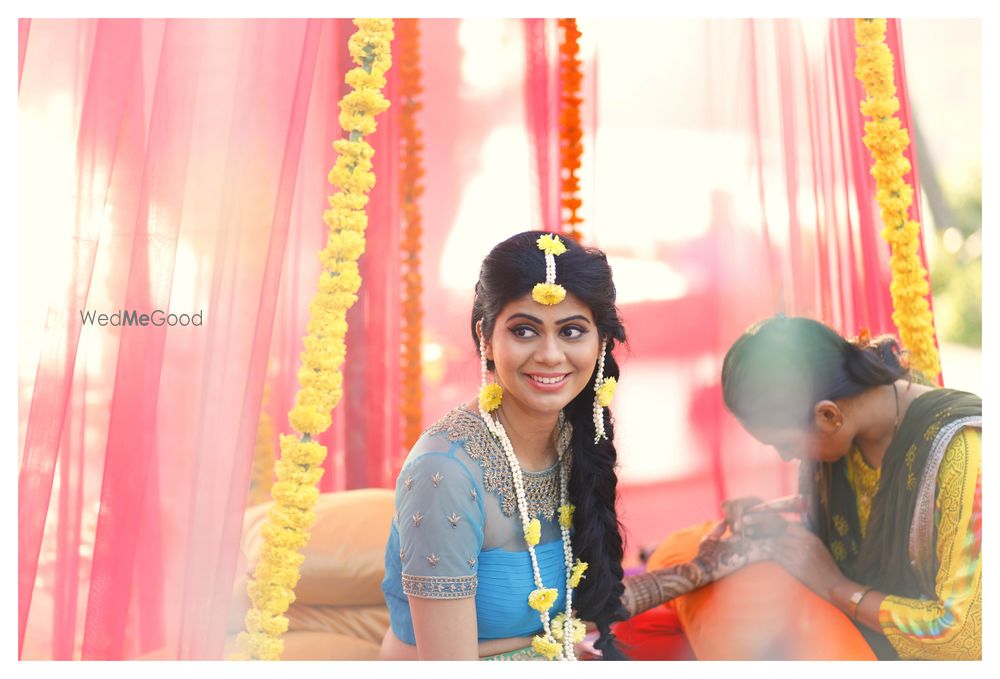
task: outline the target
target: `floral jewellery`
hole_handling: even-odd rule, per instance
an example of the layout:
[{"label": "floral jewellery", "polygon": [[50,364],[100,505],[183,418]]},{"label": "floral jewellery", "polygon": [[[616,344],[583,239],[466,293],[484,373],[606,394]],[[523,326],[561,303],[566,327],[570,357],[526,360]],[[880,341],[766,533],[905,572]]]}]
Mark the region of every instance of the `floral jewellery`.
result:
[{"label": "floral jewellery", "polygon": [[499,384],[488,382],[488,370],[484,339],[480,335],[481,378],[481,387],[479,393],[479,403],[480,409],[487,412],[491,412],[497,409],[501,404],[503,392],[502,388]]},{"label": "floral jewellery", "polygon": [[564,287],[555,283],[556,272],[555,267],[555,257],[566,252],[566,246],[557,236],[550,234],[544,234],[536,240],[537,247],[545,253],[546,269],[546,279],[544,283],[536,284],[532,291],[532,296],[535,301],[544,305],[556,305],[566,297],[566,291]]},{"label": "floral jewellery", "polygon": [[[501,445],[512,473],[518,510],[532,565],[535,588],[528,597],[529,606],[539,612],[544,634],[533,636],[531,648],[548,659],[576,660],[573,644],[582,640],[585,629],[582,622],[572,616],[572,594],[587,567],[587,563],[577,560],[574,564],[570,532],[574,507],[568,501],[568,477],[563,462],[564,449],[558,449],[558,463],[560,478],[560,493],[559,522],[563,545],[566,583],[566,610],[550,621],[549,612],[558,596],[558,590],[543,586],[534,546],[540,541],[540,521],[536,518],[529,520],[522,472],[511,442],[498,418],[494,418],[480,405],[480,416]],[[564,415],[560,413],[558,427],[564,427]]]},{"label": "floral jewellery", "polygon": [[593,408],[593,413],[595,429],[595,437],[594,442],[598,443],[602,438],[607,439],[604,424],[604,408],[609,407],[618,383],[614,377],[604,377],[605,355],[607,348],[607,339],[602,344],[596,374],[594,386],[595,396]]},{"label": "floral jewellery", "polygon": [[319,254],[322,267],[317,292],[312,301],[298,381],[300,385],[288,423],[303,436],[285,435],[280,436],[281,458],[275,463],[274,506],[268,513],[269,521],[262,529],[263,544],[248,590],[252,605],[245,618],[246,630],[238,635],[236,659],[278,660],[284,649],[282,636],[289,626],[284,613],[295,599],[294,588],[300,577],[299,569],[304,557],[299,551],[309,540],[309,530],[317,519],[314,510],[319,494],[317,484],[323,473],[322,463],[327,453],[326,448],[312,439],[329,428],[332,410],[342,398],[342,365],[345,359],[346,313],[356,300],[361,281],[357,261],[365,248],[367,193],[375,183],[371,159],[375,151],[363,138],[376,130],[375,116],[390,107],[381,90],[386,84],[385,74],[391,65],[390,43],[394,36],[392,19],[354,19],[358,31],[350,37],[348,48],[357,67],[347,73],[344,81],[354,89],[341,100],[339,122],[349,137],[333,142],[339,156],[328,178],[340,190],[329,199],[331,208],[323,214],[329,229],[327,245]]},{"label": "floral jewellery", "polygon": [[892,276],[890,288],[893,304],[892,320],[899,330],[901,340],[910,353],[912,364],[933,381],[941,371],[928,295],[930,290],[926,271],[919,256],[920,240],[920,223],[908,218],[914,192],[913,187],[903,178],[912,168],[904,153],[911,139],[896,115],[900,105],[894,82],[893,55],[885,41],[886,19],[855,19],[855,36],[857,41],[855,75],[863,84],[867,98],[861,103],[861,113],[869,118],[864,125],[865,134],[863,140],[875,161],[870,171],[876,182],[876,198],[880,206],[883,225],[882,236],[891,246],[891,263]]}]

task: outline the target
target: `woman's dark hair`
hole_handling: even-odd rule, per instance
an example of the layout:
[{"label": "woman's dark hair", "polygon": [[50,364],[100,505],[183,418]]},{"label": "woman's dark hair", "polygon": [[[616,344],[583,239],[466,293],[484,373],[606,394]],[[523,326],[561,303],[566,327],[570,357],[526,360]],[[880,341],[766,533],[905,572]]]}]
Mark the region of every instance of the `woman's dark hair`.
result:
[{"label": "woman's dark hair", "polygon": [[725,405],[742,423],[757,426],[778,428],[810,426],[814,407],[819,401],[851,397],[875,386],[888,385],[910,373],[902,360],[899,344],[890,335],[849,341],[823,323],[804,317],[787,317],[780,314],[752,325],[729,349],[722,366],[722,387]]},{"label": "woman's dark hair", "polygon": [[[614,643],[610,623],[629,616],[620,602],[623,592],[623,543],[616,511],[617,481],[613,423],[609,408],[604,409],[606,439],[594,444],[593,390],[583,389],[565,408],[564,412],[572,427],[571,449],[573,453],[571,477],[568,486],[571,501],[576,507],[572,543],[574,554],[589,564],[587,573],[575,595],[574,603],[581,618],[594,621],[601,632],[596,645],[608,660],[626,659]],[[478,350],[477,324],[482,320],[483,337],[491,338],[498,314],[507,304],[531,292],[534,285],[545,280],[545,254],[535,244],[542,231],[528,231],[513,236],[494,247],[483,262],[475,292],[471,323],[473,341]],[[556,281],[592,310],[601,340],[607,340],[604,375],[618,379],[620,372],[611,349],[626,341],[625,331],[615,305],[616,291],[606,256],[602,251],[581,246],[571,239],[561,237],[568,251],[556,258]],[[596,378],[596,367],[589,384]],[[487,368],[495,370],[491,360]]]}]

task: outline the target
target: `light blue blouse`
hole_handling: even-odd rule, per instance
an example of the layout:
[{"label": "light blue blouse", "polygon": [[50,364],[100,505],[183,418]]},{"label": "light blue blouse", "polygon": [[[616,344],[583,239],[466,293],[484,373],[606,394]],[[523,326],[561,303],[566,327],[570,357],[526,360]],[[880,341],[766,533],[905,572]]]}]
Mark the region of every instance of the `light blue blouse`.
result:
[{"label": "light blue blouse", "polygon": [[[408,597],[443,598],[475,598],[479,640],[535,635],[542,629],[538,613],[527,605],[528,594],[535,588],[531,563],[516,507],[512,475],[502,449],[478,414],[459,406],[427,430],[413,447],[396,481],[396,507],[385,554],[386,574],[382,584],[394,634],[405,643],[416,644]],[[560,592],[553,611],[565,608],[565,568],[561,535],[558,523],[559,464],[538,472],[522,472],[530,517],[539,517],[543,535],[535,550],[544,586]],[[571,435],[568,423],[559,432],[557,446],[566,451]],[[563,454],[563,473],[570,472],[571,454]]]}]

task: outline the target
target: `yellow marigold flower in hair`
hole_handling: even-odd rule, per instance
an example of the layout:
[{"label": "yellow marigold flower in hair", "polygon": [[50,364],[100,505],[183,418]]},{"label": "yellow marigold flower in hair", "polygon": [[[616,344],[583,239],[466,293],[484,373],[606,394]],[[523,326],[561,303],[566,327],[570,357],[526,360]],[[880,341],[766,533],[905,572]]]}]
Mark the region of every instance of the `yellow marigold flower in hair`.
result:
[{"label": "yellow marigold flower in hair", "polygon": [[487,412],[491,412],[497,409],[501,404],[503,392],[502,388],[499,384],[491,383],[482,387],[479,394],[479,399],[480,407]]},{"label": "yellow marigold flower in hair", "polygon": [[526,543],[530,546],[536,546],[540,540],[541,529],[539,520],[536,518],[530,521],[527,528],[524,533]]},{"label": "yellow marigold flower in hair", "polygon": [[578,587],[580,581],[588,567],[588,563],[577,559],[572,569],[571,576],[570,575],[569,585],[574,588]]},{"label": "yellow marigold flower in hair", "polygon": [[572,504],[566,504],[559,507],[559,522],[562,527],[571,529],[573,520],[573,514],[576,506]]},{"label": "yellow marigold flower in hair", "polygon": [[[557,641],[564,641],[564,630],[566,618],[566,614],[563,612],[555,616],[552,620],[550,624],[552,635]],[[575,644],[582,641],[586,634],[586,626],[582,621],[576,618],[570,618],[572,626],[572,638]]]},{"label": "yellow marigold flower in hair", "polygon": [[544,234],[537,239],[536,243],[539,249],[546,253],[558,256],[567,251],[565,244],[556,236],[551,234]]},{"label": "yellow marigold flower in hair", "polygon": [[537,634],[532,640],[532,649],[549,660],[552,660],[561,654],[562,648],[560,644],[554,641]]},{"label": "yellow marigold flower in hair", "polygon": [[558,597],[558,590],[551,588],[541,588],[533,590],[529,596],[528,601],[530,607],[537,611],[542,612],[549,610],[555,602]]},{"label": "yellow marigold flower in hair", "polygon": [[617,386],[617,380],[613,377],[606,377],[596,392],[598,403],[601,407],[608,407],[613,399]]},{"label": "yellow marigold flower in hair", "polygon": [[552,305],[560,303],[566,297],[566,291],[564,287],[558,284],[540,283],[535,285],[532,291],[532,296],[535,301],[544,305]]}]

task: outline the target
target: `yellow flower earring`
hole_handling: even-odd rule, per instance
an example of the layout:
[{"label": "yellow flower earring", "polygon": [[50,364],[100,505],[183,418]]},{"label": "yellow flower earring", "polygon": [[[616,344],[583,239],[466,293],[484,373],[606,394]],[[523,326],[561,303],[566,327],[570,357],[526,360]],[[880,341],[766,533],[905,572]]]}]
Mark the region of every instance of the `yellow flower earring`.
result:
[{"label": "yellow flower earring", "polygon": [[593,411],[595,430],[595,445],[602,439],[607,439],[604,424],[604,408],[608,407],[614,395],[617,385],[616,379],[612,377],[604,378],[605,356],[607,349],[607,339],[602,344],[597,368],[594,386],[595,396]]},{"label": "yellow flower earring", "polygon": [[481,377],[481,388],[479,392],[479,403],[481,411],[490,412],[495,410],[500,406],[502,399],[502,387],[496,383],[490,383],[488,380],[488,370],[484,338],[480,335]]}]

